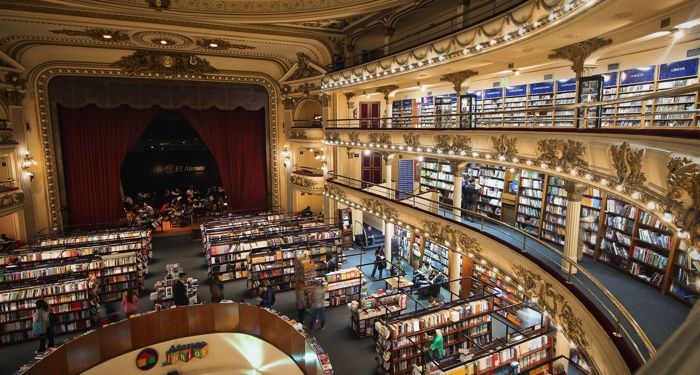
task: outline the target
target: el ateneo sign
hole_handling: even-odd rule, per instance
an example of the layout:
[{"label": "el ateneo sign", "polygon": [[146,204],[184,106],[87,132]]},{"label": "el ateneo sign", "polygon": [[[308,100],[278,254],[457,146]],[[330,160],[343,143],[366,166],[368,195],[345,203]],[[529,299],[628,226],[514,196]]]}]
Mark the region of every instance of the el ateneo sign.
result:
[{"label": "el ateneo sign", "polygon": [[185,173],[192,173],[197,174],[206,172],[206,166],[202,165],[190,165],[168,164],[163,165],[163,173],[166,175],[171,175]]}]

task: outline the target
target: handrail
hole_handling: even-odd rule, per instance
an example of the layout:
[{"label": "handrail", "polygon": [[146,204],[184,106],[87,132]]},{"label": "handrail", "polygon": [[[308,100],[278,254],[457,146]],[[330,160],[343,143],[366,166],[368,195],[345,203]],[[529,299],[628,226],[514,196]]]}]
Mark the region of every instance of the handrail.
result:
[{"label": "handrail", "polygon": [[[383,117],[326,119],[327,128],[360,127],[360,123],[376,124],[383,128],[392,127],[448,128],[453,127],[458,128],[465,121],[477,122],[473,125],[469,124],[468,128],[491,126],[506,127],[566,128],[574,127],[577,122],[584,122],[583,128],[589,127],[585,122],[595,119],[603,119],[607,116],[593,116],[588,113],[591,109],[627,103],[651,100],[700,92],[700,82],[689,85],[665,90],[613,99],[582,103],[518,108],[514,109],[507,109],[472,111],[458,113]],[[646,111],[638,113],[618,113],[613,116],[639,118],[640,126],[619,126],[623,128],[651,128],[642,125],[644,120],[663,114],[687,114],[691,115],[700,113],[700,109],[694,107],[693,109],[678,111],[668,111],[658,112]],[[543,125],[537,121],[554,122],[558,120],[572,124],[568,126]],[[425,119],[436,119],[435,123],[443,123],[448,120],[448,126],[432,126],[425,123]],[[680,129],[699,129],[695,123],[689,126],[669,127],[652,127],[655,129],[659,128]],[[519,124],[515,126],[503,126],[505,115],[518,115],[511,117],[507,122]],[[418,119],[417,125],[405,126],[406,122],[413,122]],[[557,114],[557,112],[575,111],[571,114]],[[503,115],[502,119],[491,119],[495,115]],[[551,101],[556,104],[556,98],[552,96]],[[664,103],[664,105],[673,105],[677,103]],[[693,121],[685,119],[677,119],[681,121]],[[577,109],[580,116],[575,116]]]},{"label": "handrail", "polygon": [[[461,217],[472,217],[481,222],[481,230],[483,231],[485,222],[494,224],[498,227],[505,227],[519,234],[521,238],[515,237],[505,230],[502,234],[516,241],[521,241],[523,252],[533,251],[540,252],[537,248],[527,244],[533,241],[545,248],[550,254],[543,254],[547,260],[551,261],[556,265],[555,270],[559,271],[564,264],[567,271],[562,273],[570,284],[578,280],[577,287],[588,289],[590,296],[602,306],[609,317],[608,321],[614,325],[616,330],[615,334],[621,334],[634,348],[636,356],[644,363],[656,353],[656,348],[643,330],[622,303],[596,278],[589,271],[567,256],[544,241],[518,228],[473,211],[460,208],[405,192],[401,191],[403,195],[409,197],[401,200],[390,198],[397,196],[399,191],[379,184],[374,184],[343,176],[329,173],[328,182],[362,191],[368,194],[373,194],[369,188],[384,190],[388,195],[374,194],[379,197],[400,203],[408,204],[416,209],[436,213],[421,207],[421,203],[416,204],[416,200],[438,207],[437,214],[454,221],[452,212],[461,211]],[[590,290],[581,278],[582,274],[592,285],[595,290]],[[613,305],[609,307],[600,297],[599,293]],[[640,344],[634,338],[633,334],[639,337]],[[643,353],[640,343],[647,353]],[[458,221],[462,226],[465,223]],[[633,331],[630,333],[627,326]]]},{"label": "handrail", "polygon": [[313,350],[313,339],[305,332],[300,332],[274,312],[244,303],[209,304],[175,308],[141,314],[86,333],[65,343],[49,354],[22,367],[17,374],[79,374],[102,363],[138,349],[180,338],[200,335],[232,332],[255,336],[271,344],[290,357],[304,374],[324,374],[318,355]]}]

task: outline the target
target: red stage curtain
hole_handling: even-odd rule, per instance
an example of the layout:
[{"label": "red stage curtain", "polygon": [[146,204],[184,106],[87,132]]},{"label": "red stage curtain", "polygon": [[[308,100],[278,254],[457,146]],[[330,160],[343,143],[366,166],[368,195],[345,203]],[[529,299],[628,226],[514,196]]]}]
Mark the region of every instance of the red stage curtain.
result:
[{"label": "red stage curtain", "polygon": [[225,111],[213,107],[205,110],[196,110],[189,108],[183,108],[182,112],[192,126],[198,133],[211,152],[216,161],[226,195],[229,210],[269,208],[268,202],[265,129],[265,110],[251,111],[240,108],[230,111]]},{"label": "red stage curtain", "polygon": [[68,202],[68,211],[70,224],[114,223],[124,216],[121,202],[120,183],[120,171],[125,156],[135,145],[144,131],[158,113],[158,108],[140,110],[125,106],[112,109],[105,109],[92,105],[75,109],[59,106],[58,115],[61,132],[62,154]]}]

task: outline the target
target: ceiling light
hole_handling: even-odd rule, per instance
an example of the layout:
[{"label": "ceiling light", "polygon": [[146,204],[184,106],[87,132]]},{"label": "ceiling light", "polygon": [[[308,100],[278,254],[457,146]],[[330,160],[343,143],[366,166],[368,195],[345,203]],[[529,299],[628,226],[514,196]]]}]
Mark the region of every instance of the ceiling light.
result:
[{"label": "ceiling light", "polygon": [[160,40],[160,44],[165,45],[169,44],[168,43],[168,41],[163,39],[164,40]]},{"label": "ceiling light", "polygon": [[101,36],[105,39],[111,39],[114,37],[110,34],[105,34]]},{"label": "ceiling light", "polygon": [[218,48],[218,44],[213,42],[211,43],[209,43],[209,47],[214,48]]},{"label": "ceiling light", "polygon": [[649,201],[648,203],[647,201],[646,207],[651,210],[654,210],[656,207],[656,203],[653,201]]},{"label": "ceiling light", "polygon": [[673,33],[673,37],[674,39],[678,39],[682,38],[685,34],[685,32],[683,30],[679,29]]},{"label": "ceiling light", "polygon": [[673,215],[671,213],[667,212],[663,214],[662,218],[664,221],[671,222],[673,219]]}]

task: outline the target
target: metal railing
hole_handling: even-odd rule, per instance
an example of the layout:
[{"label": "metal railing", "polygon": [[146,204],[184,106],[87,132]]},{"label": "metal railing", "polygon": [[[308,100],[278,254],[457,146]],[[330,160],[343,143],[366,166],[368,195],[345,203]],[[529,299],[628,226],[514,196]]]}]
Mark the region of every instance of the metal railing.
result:
[{"label": "metal railing", "polygon": [[[700,91],[700,83],[656,92],[615,99],[584,103],[559,105],[554,104],[541,106],[510,109],[463,111],[458,114],[453,113],[424,115],[342,119],[326,119],[326,128],[432,128],[439,129],[494,128],[550,128],[577,128],[581,129],[600,128],[643,129],[700,129],[700,108],[693,104],[687,105],[674,103],[672,98],[669,103],[666,98],[694,95]],[[619,104],[627,104],[641,107],[640,113],[618,113],[617,108],[626,108]],[[654,105],[686,106],[684,110],[662,111],[652,110]],[[610,114],[602,113],[607,109],[612,109],[615,113]],[[553,97],[550,102],[555,103],[557,99]],[[625,125],[634,123],[638,125]]]},{"label": "metal railing", "polygon": [[[611,334],[614,337],[621,338],[629,345],[640,364],[646,363],[656,352],[656,348],[630,313],[618,299],[595,277],[575,260],[570,258],[546,242],[519,228],[467,209],[456,207],[407,192],[400,191],[378,184],[374,184],[335,174],[330,172],[327,182],[381,197],[432,214],[438,215],[444,218],[483,232],[487,231],[524,253],[529,253],[560,275],[568,284],[572,285],[598,308],[614,330]],[[395,199],[400,196],[406,197],[402,199]]]}]

